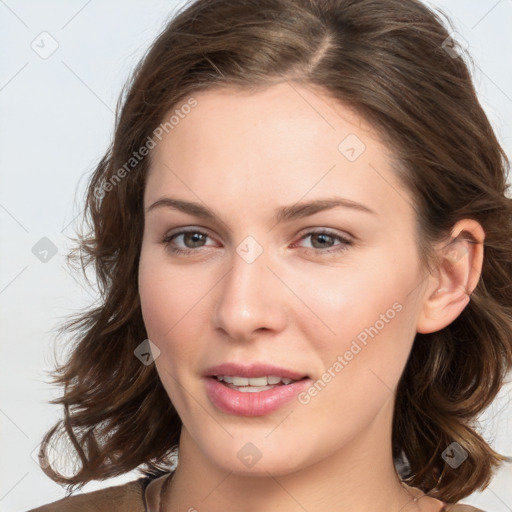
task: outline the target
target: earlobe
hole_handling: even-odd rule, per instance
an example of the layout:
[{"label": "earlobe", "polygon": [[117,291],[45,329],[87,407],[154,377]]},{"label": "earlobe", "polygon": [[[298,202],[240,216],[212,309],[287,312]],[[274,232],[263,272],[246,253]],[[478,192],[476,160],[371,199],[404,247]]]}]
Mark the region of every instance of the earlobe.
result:
[{"label": "earlobe", "polygon": [[438,263],[435,270],[435,275],[430,276],[431,285],[426,288],[422,310],[418,319],[417,332],[422,333],[428,333],[440,330],[454,321],[469,303],[471,294],[476,287],[480,278],[483,264],[483,247],[485,236],[483,229],[479,223],[471,219],[465,219],[458,222],[454,227],[451,234],[451,241],[437,248]]}]

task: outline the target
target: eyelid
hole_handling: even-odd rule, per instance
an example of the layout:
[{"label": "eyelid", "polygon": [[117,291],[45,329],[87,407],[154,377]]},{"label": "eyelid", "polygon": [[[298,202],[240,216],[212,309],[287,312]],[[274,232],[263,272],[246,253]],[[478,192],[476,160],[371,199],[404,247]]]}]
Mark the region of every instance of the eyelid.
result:
[{"label": "eyelid", "polygon": [[303,230],[299,233],[298,237],[303,237],[307,235],[316,234],[326,234],[331,236],[336,237],[352,242],[356,240],[356,237],[346,231],[340,231],[333,228],[323,227],[308,227]]}]

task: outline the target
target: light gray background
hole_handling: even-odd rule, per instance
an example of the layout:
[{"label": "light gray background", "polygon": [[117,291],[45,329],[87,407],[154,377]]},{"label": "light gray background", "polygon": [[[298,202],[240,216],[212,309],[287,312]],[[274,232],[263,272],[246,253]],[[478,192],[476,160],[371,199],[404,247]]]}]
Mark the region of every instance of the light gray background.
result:
[{"label": "light gray background", "polygon": [[[80,212],[86,178],[106,149],[112,134],[116,101],[121,88],[129,73],[178,5],[175,0],[127,1],[58,1],[0,0],[0,168],[1,176],[0,199],[0,315],[2,335],[0,349],[0,510],[4,512],[25,510],[60,498],[65,492],[45,476],[31,456],[45,431],[59,418],[60,408],[46,403],[58,394],[48,383],[53,361],[52,345],[57,323],[70,313],[90,303],[96,295],[66,269],[64,257],[69,247],[67,236],[73,236],[73,221]],[[436,0],[432,5],[440,6],[452,17],[457,31],[469,44],[469,50],[475,61],[474,75],[481,100],[508,154],[512,157],[512,65],[510,59],[512,47],[512,0]],[[482,427],[493,448],[512,456],[512,386],[507,385],[496,402],[482,418]],[[492,512],[512,511],[512,465],[501,468],[488,490],[464,500]],[[44,264],[31,250],[45,236],[55,245],[57,253]],[[134,473],[111,481],[89,484],[84,491],[134,479]],[[51,56],[45,55],[58,43],[58,48]]]}]

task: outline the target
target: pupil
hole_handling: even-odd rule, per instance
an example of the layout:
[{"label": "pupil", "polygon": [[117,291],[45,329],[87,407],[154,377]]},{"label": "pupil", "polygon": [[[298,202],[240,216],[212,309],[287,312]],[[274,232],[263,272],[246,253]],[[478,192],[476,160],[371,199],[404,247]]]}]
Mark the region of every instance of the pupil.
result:
[{"label": "pupil", "polygon": [[[192,239],[192,244],[194,247],[199,246],[202,240],[203,237],[204,239],[204,235],[200,233],[187,233],[185,237],[185,239]],[[196,243],[199,242],[199,244]]]},{"label": "pupil", "polygon": [[[320,244],[322,244],[329,243],[329,239],[333,239],[332,238],[330,235],[324,234],[317,234],[313,236],[313,240],[315,240],[315,237],[317,237],[321,239],[324,241],[320,240]],[[313,245],[315,245],[314,243]]]}]

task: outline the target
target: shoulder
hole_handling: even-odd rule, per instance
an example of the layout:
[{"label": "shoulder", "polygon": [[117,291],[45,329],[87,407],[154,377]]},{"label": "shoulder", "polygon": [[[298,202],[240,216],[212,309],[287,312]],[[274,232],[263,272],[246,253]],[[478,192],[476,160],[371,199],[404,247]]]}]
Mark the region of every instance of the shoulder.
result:
[{"label": "shoulder", "polygon": [[447,504],[443,510],[443,511],[450,512],[486,512],[482,510],[469,505],[457,504]]},{"label": "shoulder", "polygon": [[122,485],[115,486],[88,493],[78,493],[55,502],[33,509],[27,512],[96,512],[105,510],[111,512],[145,512],[145,507],[143,495],[146,481],[142,478]]}]

